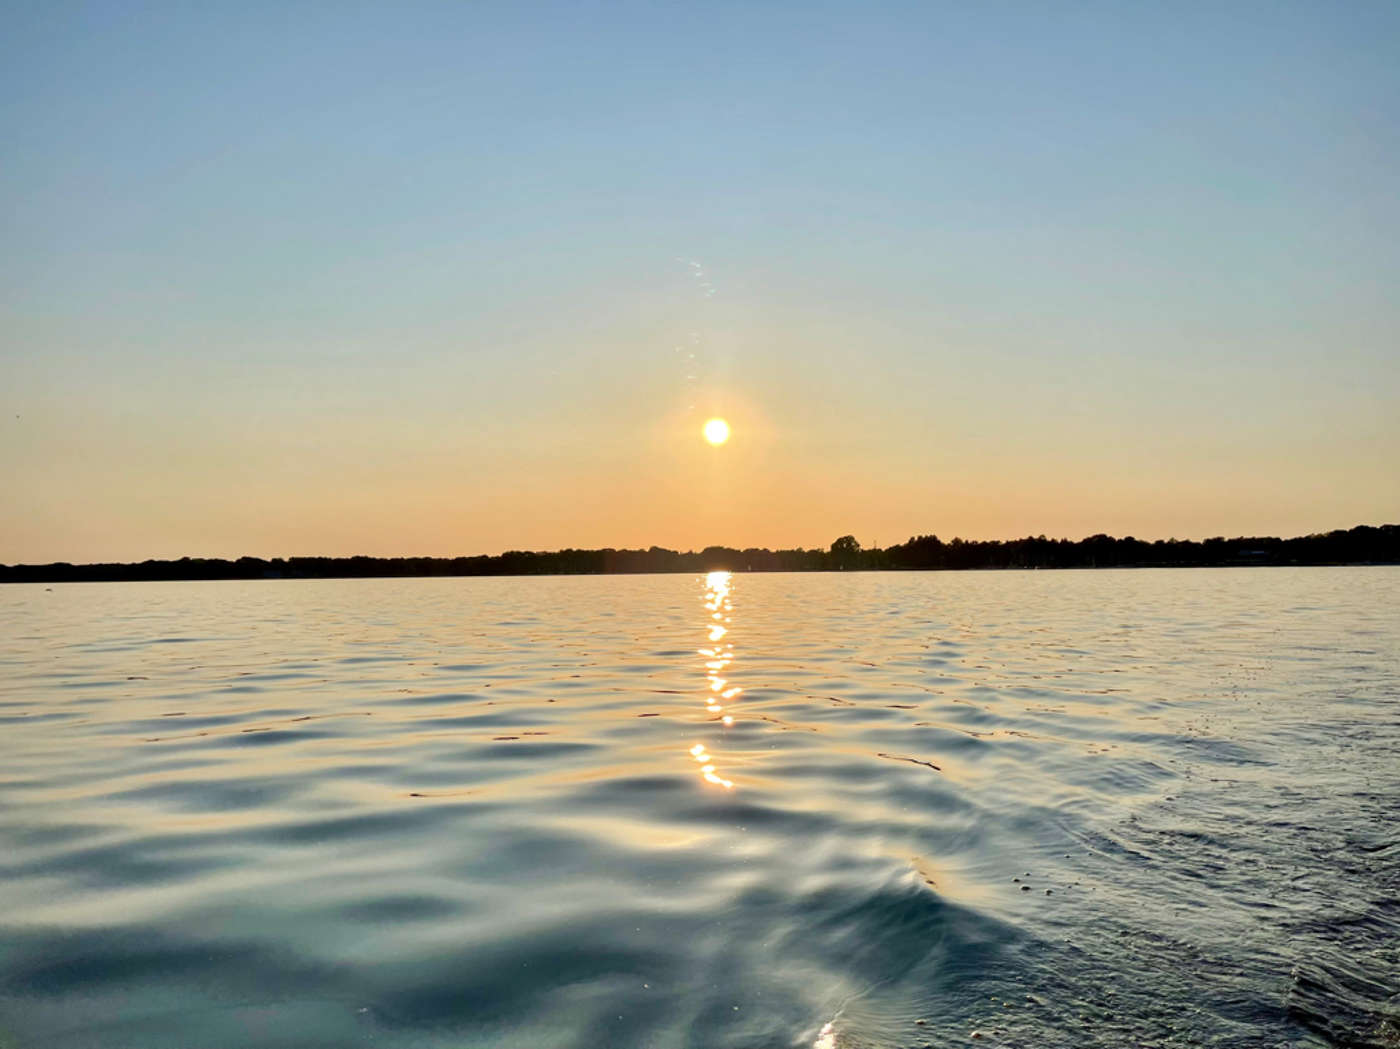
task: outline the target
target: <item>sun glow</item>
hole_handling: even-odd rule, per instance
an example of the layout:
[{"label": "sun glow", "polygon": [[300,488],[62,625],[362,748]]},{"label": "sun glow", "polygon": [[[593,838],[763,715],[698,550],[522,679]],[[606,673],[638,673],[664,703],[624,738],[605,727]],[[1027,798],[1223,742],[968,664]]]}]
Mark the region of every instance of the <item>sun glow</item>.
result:
[{"label": "sun glow", "polygon": [[702,430],[705,439],[713,446],[723,445],[730,437],[730,426],[724,419],[715,417],[705,422]]}]

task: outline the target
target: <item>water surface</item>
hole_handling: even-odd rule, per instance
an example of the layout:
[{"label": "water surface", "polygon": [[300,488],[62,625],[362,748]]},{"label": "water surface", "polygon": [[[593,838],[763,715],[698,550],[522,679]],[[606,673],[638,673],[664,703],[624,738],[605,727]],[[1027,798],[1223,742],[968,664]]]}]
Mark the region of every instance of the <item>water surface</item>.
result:
[{"label": "water surface", "polygon": [[605,1047],[1201,1046],[1397,1046],[1400,1033],[1400,569],[1380,568],[290,581],[9,586],[0,595],[0,1046]]}]

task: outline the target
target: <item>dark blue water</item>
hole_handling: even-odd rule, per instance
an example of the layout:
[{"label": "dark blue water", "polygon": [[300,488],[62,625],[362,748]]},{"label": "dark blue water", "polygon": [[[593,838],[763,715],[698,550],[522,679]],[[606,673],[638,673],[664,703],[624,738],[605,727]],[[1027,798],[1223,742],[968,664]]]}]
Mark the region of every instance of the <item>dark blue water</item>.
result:
[{"label": "dark blue water", "polygon": [[1400,1034],[1400,570],[1380,568],[92,584],[0,588],[0,1045],[11,1047],[747,1047],[1398,1046]]}]

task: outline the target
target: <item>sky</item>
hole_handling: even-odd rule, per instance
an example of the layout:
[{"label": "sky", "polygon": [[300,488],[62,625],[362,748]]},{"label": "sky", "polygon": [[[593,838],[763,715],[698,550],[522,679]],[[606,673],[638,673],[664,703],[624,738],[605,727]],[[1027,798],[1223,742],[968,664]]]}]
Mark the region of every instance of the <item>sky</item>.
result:
[{"label": "sky", "polygon": [[[399,3],[50,3],[0,4],[0,563],[303,555],[456,555],[570,547],[826,546],[844,533],[881,547],[929,532],[943,537],[1294,535],[1400,519],[1400,4],[1382,3]],[[730,421],[731,441],[714,449],[699,434],[712,415]]]}]

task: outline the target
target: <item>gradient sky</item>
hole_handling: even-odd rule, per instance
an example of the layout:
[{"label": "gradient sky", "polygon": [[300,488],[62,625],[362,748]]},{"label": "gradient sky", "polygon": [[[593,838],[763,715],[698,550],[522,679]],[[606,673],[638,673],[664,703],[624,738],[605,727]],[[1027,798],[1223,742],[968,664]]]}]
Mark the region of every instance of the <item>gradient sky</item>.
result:
[{"label": "gradient sky", "polygon": [[[297,554],[449,555],[572,546],[825,546],[842,533],[882,546],[928,531],[942,536],[1298,534],[1400,518],[1400,3],[601,4],[6,3],[0,13],[0,562]],[[728,417],[735,437],[721,450],[703,444],[699,426],[712,413]]]}]

